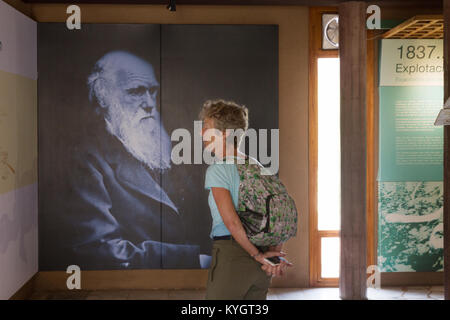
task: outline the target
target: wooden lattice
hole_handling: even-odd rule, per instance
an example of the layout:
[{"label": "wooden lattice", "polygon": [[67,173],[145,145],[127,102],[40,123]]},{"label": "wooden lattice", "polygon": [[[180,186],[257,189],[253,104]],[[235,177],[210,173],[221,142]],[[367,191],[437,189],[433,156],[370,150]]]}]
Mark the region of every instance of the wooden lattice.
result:
[{"label": "wooden lattice", "polygon": [[399,25],[395,27],[383,34],[383,38],[390,39],[443,39],[443,17],[440,15],[421,15],[419,16],[415,16],[411,18]]}]

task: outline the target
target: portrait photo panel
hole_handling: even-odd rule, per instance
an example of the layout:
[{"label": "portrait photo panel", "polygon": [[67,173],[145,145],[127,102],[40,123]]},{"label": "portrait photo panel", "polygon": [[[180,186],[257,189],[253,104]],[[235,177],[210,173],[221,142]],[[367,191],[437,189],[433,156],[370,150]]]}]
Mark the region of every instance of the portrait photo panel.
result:
[{"label": "portrait photo panel", "polygon": [[[41,271],[64,270],[70,265],[77,265],[83,270],[150,269],[195,269],[209,267],[212,244],[208,192],[203,188],[207,163],[194,164],[194,143],[202,145],[201,136],[194,132],[194,124],[205,100],[223,99],[245,105],[249,110],[249,128],[268,130],[268,154],[271,154],[270,129],[278,129],[278,26],[115,24],[83,24],[81,30],[69,30],[62,23],[38,23],[38,59],[39,245],[39,267]],[[190,135],[191,163],[174,164],[170,153],[179,142],[170,137],[178,129],[183,129]]]}]

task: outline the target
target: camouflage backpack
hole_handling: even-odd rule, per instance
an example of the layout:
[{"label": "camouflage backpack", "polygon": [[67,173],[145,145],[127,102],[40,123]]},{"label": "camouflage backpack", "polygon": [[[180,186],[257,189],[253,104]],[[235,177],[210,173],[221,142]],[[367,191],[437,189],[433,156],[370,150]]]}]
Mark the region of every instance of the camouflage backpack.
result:
[{"label": "camouflage backpack", "polygon": [[297,232],[297,212],[294,200],[287,192],[285,187],[276,175],[262,174],[266,169],[256,161],[251,164],[248,158],[244,164],[236,164],[240,178],[238,208],[238,214],[250,241],[257,246],[274,246],[286,241],[290,238],[295,236]]}]

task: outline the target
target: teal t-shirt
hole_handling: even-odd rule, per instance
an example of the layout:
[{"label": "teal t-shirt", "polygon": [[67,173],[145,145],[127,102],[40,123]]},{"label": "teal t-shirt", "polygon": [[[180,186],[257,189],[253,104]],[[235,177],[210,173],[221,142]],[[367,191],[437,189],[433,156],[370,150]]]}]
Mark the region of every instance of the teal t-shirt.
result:
[{"label": "teal t-shirt", "polygon": [[210,237],[230,235],[229,231],[224,224],[214,199],[211,188],[216,187],[224,188],[230,191],[235,210],[238,206],[238,196],[240,179],[237,168],[235,163],[226,163],[226,161],[212,163],[207,169],[205,179],[205,189],[209,190],[208,203],[210,208],[212,219],[212,229],[210,235]]}]

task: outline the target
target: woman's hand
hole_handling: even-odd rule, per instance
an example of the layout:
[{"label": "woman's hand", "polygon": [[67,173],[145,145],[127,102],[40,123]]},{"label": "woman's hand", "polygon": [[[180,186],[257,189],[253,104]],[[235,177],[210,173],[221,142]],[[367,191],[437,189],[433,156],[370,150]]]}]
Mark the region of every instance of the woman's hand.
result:
[{"label": "woman's hand", "polygon": [[287,268],[292,266],[294,265],[285,259],[280,259],[280,263],[275,266],[269,265],[271,264],[264,260],[266,258],[273,257],[275,256],[282,257],[286,256],[286,254],[282,252],[274,251],[269,251],[254,258],[263,265],[261,267],[263,271],[265,271],[267,275],[278,276],[282,276]]},{"label": "woman's hand", "polygon": [[273,266],[268,262],[264,259],[277,256],[281,257],[285,256],[285,253],[276,251],[269,251],[267,252],[258,254],[258,255],[254,257],[255,260],[262,264],[262,269],[269,275],[281,275],[281,271],[279,267],[279,265],[275,266]]}]

